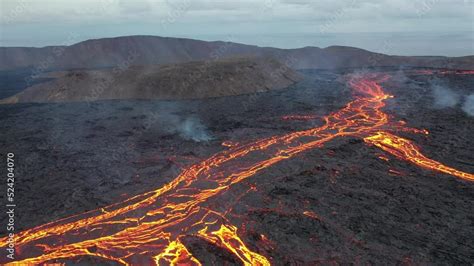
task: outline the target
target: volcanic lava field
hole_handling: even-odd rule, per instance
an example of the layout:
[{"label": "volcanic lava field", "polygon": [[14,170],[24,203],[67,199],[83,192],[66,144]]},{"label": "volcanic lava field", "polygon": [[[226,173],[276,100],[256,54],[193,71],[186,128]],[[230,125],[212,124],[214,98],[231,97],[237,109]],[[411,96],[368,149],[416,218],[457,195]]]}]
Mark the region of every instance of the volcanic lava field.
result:
[{"label": "volcanic lava field", "polygon": [[[432,92],[433,84],[441,84],[460,95],[474,94],[472,71],[449,71],[418,69],[389,69],[365,70],[349,69],[338,71],[314,70],[300,71],[305,80],[287,89],[246,95],[189,101],[127,100],[80,103],[18,104],[0,106],[2,128],[0,142],[3,151],[14,152],[16,157],[16,260],[18,264],[63,263],[67,265],[163,265],[184,263],[194,265],[266,265],[365,264],[438,264],[472,265],[474,261],[474,119],[461,110],[460,103],[450,107],[437,107]],[[4,250],[6,230],[2,227],[0,233]]]}]

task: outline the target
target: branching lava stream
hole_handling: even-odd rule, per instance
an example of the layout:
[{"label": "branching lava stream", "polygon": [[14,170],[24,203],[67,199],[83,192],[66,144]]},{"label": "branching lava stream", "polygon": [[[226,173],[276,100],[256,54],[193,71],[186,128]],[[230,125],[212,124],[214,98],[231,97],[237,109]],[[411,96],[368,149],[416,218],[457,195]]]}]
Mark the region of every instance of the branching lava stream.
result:
[{"label": "branching lava stream", "polygon": [[[424,168],[448,174],[470,181],[474,181],[474,175],[451,168],[428,158],[421,153],[421,149],[409,140],[396,136],[393,132],[401,131],[420,132],[409,128],[398,122],[391,122],[389,116],[381,110],[385,105],[384,101],[392,96],[384,92],[380,84],[390,78],[389,74],[379,73],[349,76],[348,83],[353,90],[354,99],[342,109],[323,118],[325,122],[323,126],[264,139],[242,145],[234,145],[185,170],[174,180],[163,187],[116,204],[26,230],[16,235],[15,241],[17,257],[22,259],[7,265],[37,264],[82,256],[92,256],[99,257],[126,265],[174,265],[182,263],[190,265],[200,265],[200,263],[187,248],[182,239],[187,236],[198,237],[230,252],[245,265],[269,265],[270,261],[264,256],[248,248],[239,236],[237,227],[227,218],[227,211],[232,207],[224,202],[219,205],[219,210],[213,209],[211,202],[234,185],[281,161],[285,160],[310,149],[317,148],[338,137],[351,136],[363,138],[368,144],[378,147],[400,159],[413,163]],[[6,236],[1,241],[1,246],[6,247]],[[292,119],[291,115],[284,119]]]}]

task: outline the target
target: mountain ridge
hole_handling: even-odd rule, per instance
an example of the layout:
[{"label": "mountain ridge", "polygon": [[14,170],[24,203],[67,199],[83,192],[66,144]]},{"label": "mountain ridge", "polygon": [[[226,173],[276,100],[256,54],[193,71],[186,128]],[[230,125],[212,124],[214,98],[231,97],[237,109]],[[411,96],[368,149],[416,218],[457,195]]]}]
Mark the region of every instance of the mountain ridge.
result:
[{"label": "mountain ridge", "polygon": [[72,69],[87,69],[128,65],[148,65],[181,63],[191,61],[214,60],[238,56],[255,56],[272,57],[296,69],[314,68],[325,69],[333,69],[349,67],[371,67],[392,66],[454,68],[470,69],[474,68],[474,56],[451,57],[437,56],[398,56],[372,52],[364,49],[353,47],[336,45],[323,48],[308,46],[300,48],[288,49],[269,47],[263,47],[226,41],[207,41],[184,38],[179,38],[144,35],[135,35],[85,40],[68,46],[22,47],[0,47],[0,70],[11,70],[23,68],[35,68],[41,71]]}]

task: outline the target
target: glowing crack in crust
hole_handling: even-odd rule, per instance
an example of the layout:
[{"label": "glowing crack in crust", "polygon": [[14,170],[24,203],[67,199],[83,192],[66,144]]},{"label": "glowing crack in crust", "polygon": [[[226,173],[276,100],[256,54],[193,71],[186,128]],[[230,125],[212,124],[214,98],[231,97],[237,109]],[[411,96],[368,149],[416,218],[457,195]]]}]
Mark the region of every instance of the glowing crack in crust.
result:
[{"label": "glowing crack in crust", "polygon": [[[318,127],[263,139],[247,144],[226,145],[228,149],[218,153],[203,161],[187,168],[174,180],[160,188],[103,208],[53,222],[18,233],[15,238],[18,261],[8,263],[8,265],[31,265],[83,256],[93,256],[127,265],[176,265],[180,264],[193,265],[200,265],[199,261],[188,249],[183,242],[184,237],[196,237],[228,251],[246,265],[270,265],[270,261],[264,256],[250,249],[239,236],[239,229],[226,217],[232,205],[220,200],[217,211],[215,205],[215,198],[236,184],[275,164],[308,150],[319,147],[338,137],[351,136],[363,138],[366,143],[378,147],[400,159],[413,163],[424,168],[452,175],[470,181],[474,181],[473,175],[449,167],[428,158],[421,153],[419,148],[409,140],[396,136],[390,132],[402,131],[427,134],[426,131],[408,128],[402,123],[389,121],[389,116],[381,110],[385,105],[384,101],[392,96],[384,92],[380,84],[390,78],[389,74],[379,73],[349,76],[348,83],[353,90],[354,99],[340,110],[322,118],[325,124]],[[311,119],[311,117],[294,117],[288,116],[287,119]],[[0,247],[6,247],[6,236],[1,241]],[[467,71],[454,74],[471,74]]]}]

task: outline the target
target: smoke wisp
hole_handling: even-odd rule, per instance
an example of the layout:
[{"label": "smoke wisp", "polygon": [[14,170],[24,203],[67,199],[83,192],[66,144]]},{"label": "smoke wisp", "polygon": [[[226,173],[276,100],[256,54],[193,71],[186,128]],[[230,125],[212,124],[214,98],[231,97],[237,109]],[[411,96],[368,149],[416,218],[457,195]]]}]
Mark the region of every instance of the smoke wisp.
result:
[{"label": "smoke wisp", "polygon": [[188,140],[192,140],[198,142],[204,141],[208,141],[212,139],[206,128],[197,117],[191,116],[193,117],[188,117],[183,120],[180,121],[176,126],[177,133],[183,138]]},{"label": "smoke wisp", "polygon": [[434,99],[434,107],[437,108],[442,108],[455,107],[459,102],[461,98],[460,95],[448,88],[440,85],[436,84],[432,86],[432,91]]},{"label": "smoke wisp", "polygon": [[213,139],[212,135],[209,133],[207,128],[197,116],[193,115],[179,115],[175,113],[169,113],[168,111],[164,111],[159,114],[159,124],[160,130],[165,132],[169,134],[175,134],[186,140],[191,140],[197,142],[205,141],[209,141]]},{"label": "smoke wisp", "polygon": [[469,94],[471,95],[466,96],[464,102],[462,106],[462,110],[467,114],[470,116],[474,117],[474,94]]},{"label": "smoke wisp", "polygon": [[434,102],[433,106],[437,109],[448,108],[459,107],[468,115],[474,117],[474,94],[466,95],[462,93],[457,92],[451,89],[447,86],[443,84],[438,80],[430,81],[431,85],[431,89]]}]

